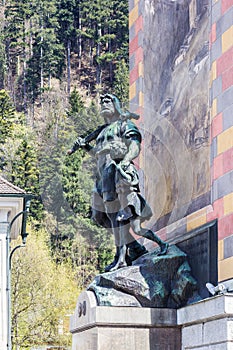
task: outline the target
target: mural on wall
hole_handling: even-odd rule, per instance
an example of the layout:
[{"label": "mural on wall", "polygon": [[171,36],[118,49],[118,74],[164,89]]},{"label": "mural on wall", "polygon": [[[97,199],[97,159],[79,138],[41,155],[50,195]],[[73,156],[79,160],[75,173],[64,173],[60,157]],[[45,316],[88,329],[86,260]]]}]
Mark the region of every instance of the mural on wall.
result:
[{"label": "mural on wall", "polygon": [[144,23],[143,32],[144,70],[144,140],[144,153],[143,166],[146,176],[144,186],[146,198],[153,206],[154,215],[153,219],[154,229],[158,229],[172,223],[210,203],[209,125],[210,123],[208,111],[209,50],[208,35],[209,31],[208,22],[208,0],[145,0],[143,10]]}]

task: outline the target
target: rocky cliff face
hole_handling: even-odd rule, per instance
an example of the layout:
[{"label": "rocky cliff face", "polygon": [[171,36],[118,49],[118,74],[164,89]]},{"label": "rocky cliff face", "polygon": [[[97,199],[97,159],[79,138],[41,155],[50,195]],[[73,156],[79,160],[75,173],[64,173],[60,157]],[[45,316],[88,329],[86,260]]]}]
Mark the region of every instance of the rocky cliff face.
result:
[{"label": "rocky cliff face", "polygon": [[208,38],[209,29],[208,22],[208,9],[206,0],[145,0],[144,7],[143,49],[144,53],[144,94],[145,98],[144,125],[145,134],[144,161],[144,168],[147,175],[145,183],[146,196],[154,211],[154,222],[157,220],[156,229],[171,223],[194,211],[203,207],[209,203],[209,127],[208,104],[209,55]]}]

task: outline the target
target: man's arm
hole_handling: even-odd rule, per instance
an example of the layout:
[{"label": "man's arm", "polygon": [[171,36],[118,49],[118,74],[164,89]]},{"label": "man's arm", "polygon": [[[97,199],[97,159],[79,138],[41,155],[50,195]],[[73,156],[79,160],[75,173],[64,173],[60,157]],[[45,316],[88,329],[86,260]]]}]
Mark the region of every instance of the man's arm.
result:
[{"label": "man's arm", "polygon": [[80,148],[85,150],[91,154],[93,155],[92,153],[93,145],[92,147],[89,143],[97,138],[100,133],[106,126],[106,124],[104,124],[96,129],[96,130],[89,134],[84,138],[78,137],[76,141],[74,143],[71,149],[67,151],[67,154],[70,155],[72,154]]},{"label": "man's arm", "polygon": [[124,158],[120,163],[120,167],[121,166],[123,170],[126,170],[130,164],[134,159],[138,157],[141,149],[141,144],[140,146],[142,139],[141,134],[138,129],[136,125],[130,120],[127,120],[127,121],[123,123],[123,131],[122,136],[126,145],[127,145],[128,151]]},{"label": "man's arm", "polygon": [[130,144],[128,148],[128,151],[124,158],[120,163],[120,167],[121,166],[123,170],[128,168],[128,167],[133,160],[138,157],[141,149],[140,142],[137,140],[131,140]]},{"label": "man's arm", "polygon": [[87,144],[85,138],[78,137],[76,141],[74,143],[71,149],[67,151],[67,154],[69,155],[73,154],[76,151],[81,148],[82,149],[86,150],[87,152],[91,152],[92,148],[94,147],[92,146],[88,143]]}]

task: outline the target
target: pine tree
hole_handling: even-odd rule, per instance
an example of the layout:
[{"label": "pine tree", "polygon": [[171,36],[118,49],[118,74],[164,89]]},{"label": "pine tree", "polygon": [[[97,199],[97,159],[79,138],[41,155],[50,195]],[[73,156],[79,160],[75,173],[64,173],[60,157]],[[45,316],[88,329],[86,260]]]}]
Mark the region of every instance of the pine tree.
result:
[{"label": "pine tree", "polygon": [[28,193],[33,194],[36,198],[33,199],[30,208],[30,212],[33,218],[38,221],[38,225],[40,223],[44,215],[43,210],[43,206],[39,198],[40,194],[39,177],[39,171],[37,155],[36,151],[33,145],[30,141],[25,138],[23,138],[16,151],[14,160],[12,161],[11,172],[11,181],[16,185],[24,189]]},{"label": "pine tree", "polygon": [[76,88],[76,86],[73,91],[71,93],[69,99],[69,107],[70,107],[68,112],[68,116],[75,121],[76,117],[77,119],[78,114],[83,112],[84,110],[84,103],[81,96],[78,92]]},{"label": "pine tree", "polygon": [[[31,14],[30,1],[28,0],[21,0],[17,1],[13,0],[10,0],[7,4],[5,12],[5,18],[6,22],[4,32],[6,52],[7,76],[8,74],[7,86],[13,98],[15,103],[19,108],[24,104],[24,110],[26,107],[26,86],[25,75],[27,55],[27,44],[28,40],[27,21]],[[20,94],[18,94],[17,89],[18,84],[22,85],[23,87]]]},{"label": "pine tree", "polygon": [[[57,19],[57,6],[55,1],[42,0],[38,1],[34,0],[10,0],[5,10],[6,26],[4,31],[8,73],[8,85],[15,102],[19,108],[22,103],[26,112],[28,102],[34,103],[36,99],[45,88],[51,86],[51,78],[60,76],[62,71],[64,58],[63,47],[59,42],[58,37],[59,25]],[[21,91],[21,97],[18,91],[18,87],[20,83],[23,87],[23,91]]]},{"label": "pine tree", "polygon": [[100,125],[104,123],[103,119],[101,117],[96,103],[92,100],[89,106],[85,106],[82,97],[75,87],[71,94],[69,100],[69,108],[67,112],[67,115],[72,124],[77,136],[85,136],[92,131],[93,131]]},{"label": "pine tree", "polygon": [[64,59],[63,48],[58,39],[59,24],[57,17],[57,9],[55,1],[41,0],[37,3],[37,6],[35,12],[31,18],[33,25],[33,29],[31,49],[31,55],[28,61],[28,67],[26,76],[27,80],[28,88],[31,98],[31,103],[34,103],[39,94],[42,102],[42,94],[44,90],[51,87],[51,77],[60,77],[62,71]]},{"label": "pine tree", "polygon": [[71,79],[71,51],[72,51],[77,40],[76,35],[76,25],[75,21],[76,13],[76,5],[75,0],[60,0],[58,8],[59,8],[58,15],[59,13],[60,35],[60,39],[64,44],[65,49],[66,47],[67,69],[67,91],[69,95],[70,93]]},{"label": "pine tree", "polygon": [[127,108],[129,99],[129,71],[128,66],[123,58],[116,64],[115,77],[113,87],[114,93],[119,99],[123,105],[123,106]]},{"label": "pine tree", "polygon": [[0,144],[2,144],[5,142],[6,138],[10,136],[12,132],[14,120],[15,120],[15,109],[11,100],[8,94],[5,90],[0,90]]},{"label": "pine tree", "polygon": [[7,88],[11,93],[17,108],[26,111],[39,98],[43,104],[43,91],[51,87],[51,78],[61,78],[66,64],[67,72],[67,92],[70,93],[72,83],[71,74],[72,64],[78,57],[78,66],[75,71],[79,74],[80,81],[92,94],[112,87],[116,62],[123,58],[128,63],[128,2],[120,0],[115,1],[111,0],[58,0],[8,0],[5,15],[4,44],[6,53],[7,79],[6,78]]},{"label": "pine tree", "polygon": [[3,161],[2,167],[1,169],[4,175],[9,181],[35,196],[31,203],[30,211],[36,225],[39,226],[44,215],[43,206],[39,198],[40,194],[39,173],[38,159],[37,150],[35,146],[35,136],[31,130],[23,124],[25,120],[23,117],[17,116],[11,130],[11,132],[5,140],[0,150],[0,156]]}]

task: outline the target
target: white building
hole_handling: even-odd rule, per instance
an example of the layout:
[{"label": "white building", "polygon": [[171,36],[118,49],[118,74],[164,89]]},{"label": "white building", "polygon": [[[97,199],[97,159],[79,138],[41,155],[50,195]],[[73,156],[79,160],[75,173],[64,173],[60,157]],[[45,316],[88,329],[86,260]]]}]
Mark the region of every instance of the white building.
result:
[{"label": "white building", "polygon": [[[7,261],[7,256],[9,252],[9,249],[7,249],[7,234],[9,230],[11,221],[15,218],[16,215],[24,210],[24,204],[26,193],[21,189],[15,186],[9,182],[4,179],[0,176],[0,349],[3,350],[9,349],[9,345],[7,345],[8,312],[7,289],[8,266]],[[14,222],[8,236],[10,241],[12,239],[16,239],[21,232],[22,226],[22,215],[20,215]]]}]

